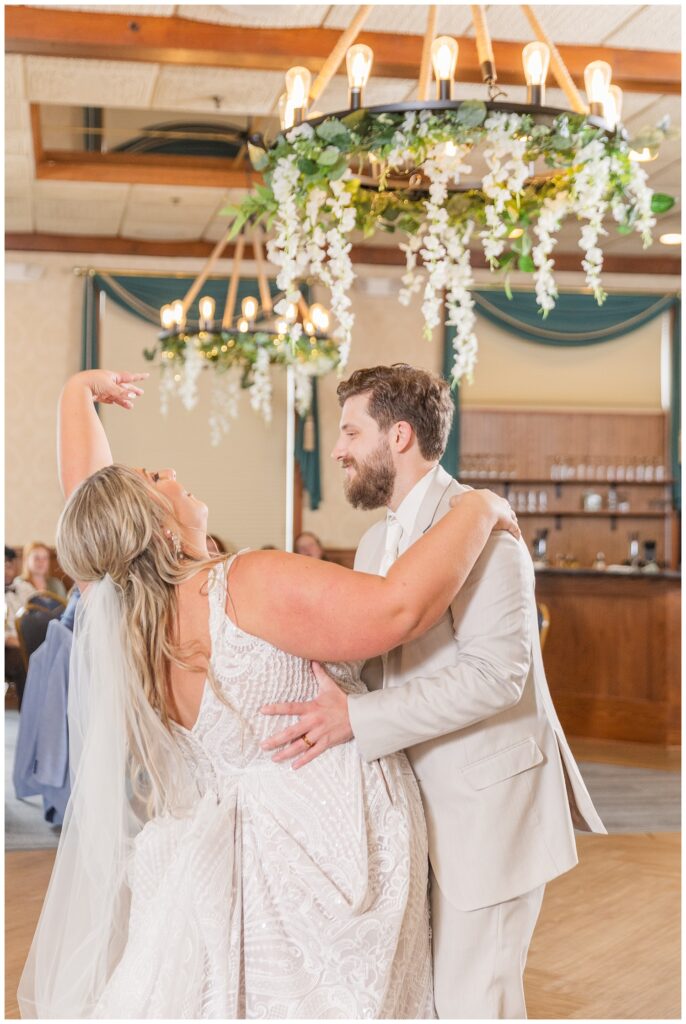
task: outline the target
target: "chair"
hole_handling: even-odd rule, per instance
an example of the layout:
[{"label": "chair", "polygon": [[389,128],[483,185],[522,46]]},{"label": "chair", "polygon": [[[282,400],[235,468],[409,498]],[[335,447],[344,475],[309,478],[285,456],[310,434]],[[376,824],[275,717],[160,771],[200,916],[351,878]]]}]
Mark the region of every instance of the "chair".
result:
[{"label": "chair", "polygon": [[541,650],[543,650],[546,641],[547,635],[550,625],[550,613],[547,605],[543,603],[538,603],[537,606],[539,631]]},{"label": "chair", "polygon": [[28,671],[29,660],[31,656],[45,640],[48,624],[52,620],[60,617],[66,608],[67,602],[57,594],[47,590],[37,592],[31,596],[24,606],[18,610],[15,619],[15,623],[20,649],[25,671]]}]

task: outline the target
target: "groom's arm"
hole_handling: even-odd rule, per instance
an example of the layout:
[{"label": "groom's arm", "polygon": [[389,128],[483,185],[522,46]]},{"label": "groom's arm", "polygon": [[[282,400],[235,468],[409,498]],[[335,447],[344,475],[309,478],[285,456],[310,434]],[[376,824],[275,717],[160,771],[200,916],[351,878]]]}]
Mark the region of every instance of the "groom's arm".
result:
[{"label": "groom's arm", "polygon": [[513,538],[500,535],[492,538],[452,608],[457,659],[455,664],[426,675],[416,677],[399,686],[348,697],[348,713],[352,730],[362,757],[369,761],[405,748],[470,726],[505,710],[519,702],[529,672],[531,656],[531,611],[533,571],[528,555]]}]

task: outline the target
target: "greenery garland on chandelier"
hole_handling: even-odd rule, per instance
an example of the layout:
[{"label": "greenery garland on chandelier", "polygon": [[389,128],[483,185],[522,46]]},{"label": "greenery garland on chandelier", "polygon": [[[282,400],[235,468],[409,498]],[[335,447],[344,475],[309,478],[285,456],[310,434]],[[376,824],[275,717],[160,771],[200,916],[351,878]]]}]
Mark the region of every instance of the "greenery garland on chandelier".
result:
[{"label": "greenery garland on chandelier", "polygon": [[[285,294],[277,314],[299,298],[298,281],[315,278],[329,288],[335,326],[331,334],[340,349],[340,369],[346,366],[353,324],[349,291],[355,276],[350,255],[350,235],[355,228],[369,238],[378,230],[400,234],[407,264],[399,300],[405,305],[420,291],[426,336],[441,323],[444,302],[446,323],[455,328],[453,382],[472,379],[477,353],[470,245],[479,240],[491,270],[503,272],[506,291],[511,270],[531,272],[538,306],[544,317],[554,308],[557,292],[553,275],[556,235],[566,218],[575,217],[580,226],[580,263],[598,304],[606,298],[601,281],[605,216],[611,216],[619,233],[639,232],[645,247],[651,244],[655,215],[672,208],[673,199],[648,188],[646,172],[635,158],[641,139],[629,143],[621,126],[611,130],[582,114],[563,112],[552,116],[503,109],[503,104],[468,100],[461,103],[419,103],[399,111],[362,109],[340,116],[324,116],[282,132],[269,149],[254,139],[249,147],[252,163],[265,179],[238,207],[229,207],[235,236],[246,223],[264,223],[273,234],[267,243],[268,258],[278,267],[277,287]],[[469,187],[470,158],[478,150],[488,169],[478,187]],[[665,125],[651,132],[652,149],[670,133]]]}]

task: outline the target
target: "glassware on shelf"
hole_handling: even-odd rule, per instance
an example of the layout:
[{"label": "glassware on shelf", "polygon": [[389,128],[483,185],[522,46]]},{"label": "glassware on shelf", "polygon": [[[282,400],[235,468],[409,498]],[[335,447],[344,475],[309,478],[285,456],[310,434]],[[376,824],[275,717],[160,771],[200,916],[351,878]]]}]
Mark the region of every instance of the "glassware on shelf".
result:
[{"label": "glassware on shelf", "polygon": [[533,490],[528,491],[527,506],[527,512],[534,512],[538,511],[538,499],[537,492]]},{"label": "glassware on shelf", "polygon": [[555,456],[550,462],[550,476],[551,480],[561,480],[561,460],[559,456]]},{"label": "glassware on shelf", "polygon": [[617,482],[624,482],[626,478],[626,469],[624,456],[617,456],[616,474],[616,478]]},{"label": "glassware on shelf", "polygon": [[604,571],[606,568],[606,561],[604,552],[598,551],[592,566],[594,570],[599,571]]},{"label": "glassware on shelf", "polygon": [[579,457],[577,461],[576,470],[576,475],[577,479],[582,480],[588,479],[587,478],[586,474],[587,470],[587,466],[586,462],[583,457]]},{"label": "glassware on shelf", "polygon": [[654,457],[649,457],[651,458],[646,459],[645,470],[645,478],[644,476],[646,482],[651,482],[655,479],[655,475],[656,461]]},{"label": "glassware on shelf", "polygon": [[540,490],[538,496],[538,507],[540,512],[545,513],[548,508],[548,492],[545,490]]},{"label": "glassware on shelf", "polygon": [[616,467],[615,463],[612,458],[608,457],[608,464],[606,468],[606,479],[609,481],[616,481]]},{"label": "glassware on shelf", "polygon": [[665,466],[661,463],[659,461],[655,468],[655,479],[658,481],[662,481],[666,479]]},{"label": "glassware on shelf", "polygon": [[635,477],[637,482],[643,482],[645,479],[646,464],[648,460],[647,457],[639,457],[636,462]]},{"label": "glassware on shelf", "polygon": [[521,491],[514,492],[516,505],[515,504],[516,511],[521,512],[527,511],[527,501],[525,493]]},{"label": "glassware on shelf", "polygon": [[626,460],[625,480],[628,482],[633,482],[636,477],[636,472],[635,461],[632,457]]}]

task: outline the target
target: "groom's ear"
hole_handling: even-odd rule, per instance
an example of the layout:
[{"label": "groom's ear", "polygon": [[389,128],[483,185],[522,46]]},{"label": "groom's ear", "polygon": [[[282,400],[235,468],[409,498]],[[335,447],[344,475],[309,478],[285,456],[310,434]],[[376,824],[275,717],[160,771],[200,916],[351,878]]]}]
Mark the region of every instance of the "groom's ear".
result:
[{"label": "groom's ear", "polygon": [[391,433],[391,444],[395,451],[400,454],[408,450],[412,445],[414,441],[414,431],[411,425],[406,421],[399,421],[393,425]]}]

